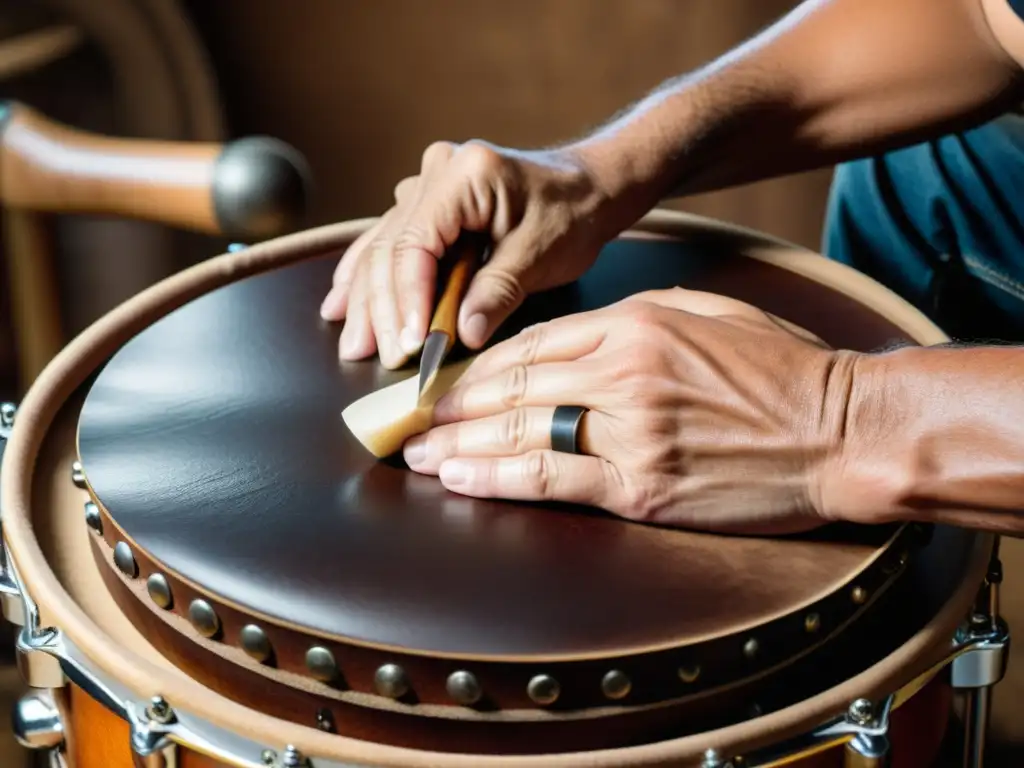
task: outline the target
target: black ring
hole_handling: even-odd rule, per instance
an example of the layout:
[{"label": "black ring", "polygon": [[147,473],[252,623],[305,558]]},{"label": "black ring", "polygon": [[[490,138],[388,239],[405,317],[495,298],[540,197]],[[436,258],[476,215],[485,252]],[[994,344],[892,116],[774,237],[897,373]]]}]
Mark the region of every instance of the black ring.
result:
[{"label": "black ring", "polygon": [[553,414],[550,433],[552,450],[566,453],[579,454],[578,437],[578,432],[582,417],[588,409],[580,406],[572,406],[565,405],[556,407]]}]

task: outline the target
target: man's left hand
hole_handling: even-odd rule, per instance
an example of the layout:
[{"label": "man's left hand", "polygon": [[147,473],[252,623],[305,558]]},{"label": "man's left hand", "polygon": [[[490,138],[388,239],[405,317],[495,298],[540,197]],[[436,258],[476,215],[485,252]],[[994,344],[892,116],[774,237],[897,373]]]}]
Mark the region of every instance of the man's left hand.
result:
[{"label": "man's left hand", "polygon": [[[536,325],[479,355],[456,386],[436,404],[434,428],[406,442],[403,456],[414,471],[439,475],[442,483],[453,492],[477,497],[568,502],[598,507],[630,519],[709,530],[748,533],[782,533],[810,529],[833,517],[836,511],[821,508],[821,476],[841,453],[847,399],[858,353],[833,351],[815,337],[743,302],[712,294],[674,289],[640,294],[606,308]],[[579,455],[551,451],[552,411],[561,404],[587,407],[579,428]]]}]

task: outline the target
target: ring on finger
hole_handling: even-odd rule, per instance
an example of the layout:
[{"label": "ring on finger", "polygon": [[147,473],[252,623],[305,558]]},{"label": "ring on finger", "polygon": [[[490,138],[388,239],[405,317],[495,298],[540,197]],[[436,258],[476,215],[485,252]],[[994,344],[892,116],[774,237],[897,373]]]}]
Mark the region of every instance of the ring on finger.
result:
[{"label": "ring on finger", "polygon": [[572,405],[562,405],[556,407],[553,412],[550,430],[551,447],[553,451],[574,454],[581,454],[579,443],[579,432],[583,416],[589,410],[585,407]]}]

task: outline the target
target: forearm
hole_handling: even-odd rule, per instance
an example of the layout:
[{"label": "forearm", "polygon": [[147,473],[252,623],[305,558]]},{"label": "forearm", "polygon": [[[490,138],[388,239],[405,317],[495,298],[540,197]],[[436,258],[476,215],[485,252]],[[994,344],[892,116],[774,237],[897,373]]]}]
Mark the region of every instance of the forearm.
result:
[{"label": "forearm", "polygon": [[610,198],[630,197],[638,215],[667,196],[697,193],[806,170],[873,153],[980,122],[1000,112],[1018,98],[1020,69],[994,38],[979,0],[810,0],[752,40],[703,69],[669,83],[575,146],[608,186]]},{"label": "forearm", "polygon": [[853,381],[845,411],[845,430],[842,453],[826,474],[823,504],[842,511],[840,515],[867,521],[902,520],[934,521],[1024,533],[1024,347],[938,348],[909,348],[859,358],[853,369]]}]

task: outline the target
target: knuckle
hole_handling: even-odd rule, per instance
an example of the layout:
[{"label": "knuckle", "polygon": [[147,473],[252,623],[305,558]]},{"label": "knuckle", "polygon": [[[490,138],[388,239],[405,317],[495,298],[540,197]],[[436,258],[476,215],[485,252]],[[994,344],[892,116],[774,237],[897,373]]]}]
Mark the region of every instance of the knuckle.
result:
[{"label": "knuckle", "polygon": [[620,515],[630,520],[642,522],[650,520],[654,516],[655,506],[652,494],[644,487],[640,485],[628,484],[622,488],[621,494],[622,498],[618,510]]},{"label": "knuckle", "polygon": [[401,205],[405,199],[411,195],[415,188],[419,180],[419,176],[412,176],[401,180],[394,186],[394,197],[397,204]]},{"label": "knuckle", "polygon": [[543,451],[535,451],[527,456],[524,462],[524,467],[528,477],[535,484],[539,496],[543,498],[553,498],[557,484],[556,469],[550,455]]},{"label": "knuckle", "polygon": [[451,142],[443,141],[436,141],[427,146],[422,155],[421,161],[421,165],[424,171],[434,166],[448,161],[451,157],[454,151],[454,146]]},{"label": "knuckle", "polygon": [[484,142],[477,140],[473,140],[462,145],[458,151],[458,161],[462,169],[471,176],[487,178],[501,173],[505,164],[504,158],[496,149]]},{"label": "knuckle", "polygon": [[494,304],[505,308],[518,306],[526,297],[526,292],[518,277],[503,270],[491,269],[478,273],[479,282],[485,287],[487,295]]},{"label": "knuckle", "polygon": [[525,328],[518,334],[519,356],[520,360],[526,365],[530,365],[536,362],[543,344],[544,337],[546,333],[546,325],[542,323]]},{"label": "knuckle", "polygon": [[506,375],[506,380],[501,403],[508,408],[518,408],[524,402],[528,389],[529,374],[527,365],[518,364],[511,367]]},{"label": "knuckle", "polygon": [[521,453],[527,447],[528,439],[528,423],[526,411],[522,408],[516,408],[508,412],[502,423],[502,433],[499,437],[499,444],[504,445],[514,453]]}]

